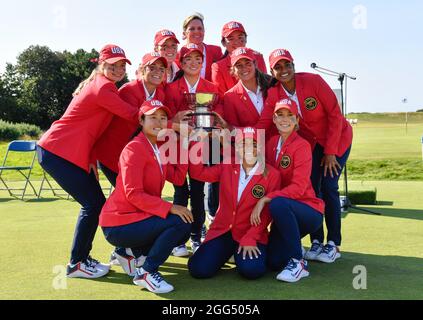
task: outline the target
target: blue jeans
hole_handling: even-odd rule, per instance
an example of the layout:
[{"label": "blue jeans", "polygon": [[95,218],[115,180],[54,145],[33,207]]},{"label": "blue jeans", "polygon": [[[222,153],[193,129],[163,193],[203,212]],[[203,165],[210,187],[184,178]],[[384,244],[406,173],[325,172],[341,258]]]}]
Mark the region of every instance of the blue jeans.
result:
[{"label": "blue jeans", "polygon": [[175,192],[173,204],[182,206],[187,207],[189,197],[191,200],[191,210],[193,215],[194,221],[192,225],[191,234],[191,239],[200,242],[201,238],[201,230],[205,220],[204,191],[204,187],[205,183],[194,179],[190,177],[188,186],[188,179],[183,186],[178,186],[174,185]]},{"label": "blue jeans", "polygon": [[106,177],[113,187],[116,187],[116,182],[118,174],[114,171],[110,169],[104,165],[102,163],[98,162],[98,167],[103,173]]},{"label": "blue jeans", "polygon": [[298,201],[282,197],[277,197],[271,201],[269,207],[273,222],[269,239],[268,252],[268,264],[270,268],[275,271],[279,271],[286,266],[292,257],[298,260],[302,260],[302,254],[301,239],[308,234],[316,231],[323,224],[323,215],[319,212],[311,207]]},{"label": "blue jeans", "polygon": [[[324,175],[324,167],[320,166],[321,161],[324,155],[324,148],[320,145],[318,143],[313,151],[313,159],[311,180],[316,196],[322,199],[325,203],[325,221],[328,232],[327,237],[327,241],[333,241],[335,245],[340,246],[342,241],[341,230],[341,208],[339,196],[339,179],[341,175],[341,172],[332,178],[328,172],[325,178]],[[323,226],[311,234],[311,241],[317,240],[322,244],[324,240],[324,231]],[[341,171],[344,168],[349,156],[351,147],[340,157],[335,157],[341,167]]]},{"label": "blue jeans", "polygon": [[75,230],[71,253],[71,258],[70,262],[73,264],[86,260],[89,255],[92,248],[92,244],[98,225],[100,212],[105,202],[105,198],[100,185],[96,178],[94,172],[87,173],[85,170],[54,154],[37,145],[37,152],[38,160],[42,168],[68,193],[82,206],[78,219]]},{"label": "blue jeans", "polygon": [[258,244],[258,247],[262,254],[258,258],[250,259],[247,255],[247,259],[243,260],[242,253],[238,254],[239,243],[233,240],[231,232],[226,233],[201,245],[193,256],[189,259],[188,266],[189,271],[192,277],[200,279],[206,278],[210,278],[216,275],[232,255],[234,255],[237,269],[240,275],[248,279],[254,280],[264,275],[267,270],[266,266],[267,246],[262,244]]},{"label": "blue jeans", "polygon": [[116,247],[125,248],[130,248],[136,257],[143,255],[148,256],[142,268],[151,273],[158,271],[159,267],[167,260],[171,253],[173,248],[182,244],[188,240],[191,228],[190,224],[184,223],[182,219],[177,215],[169,214],[166,219],[156,216],[132,224],[113,227],[104,227],[103,232],[108,242]]}]

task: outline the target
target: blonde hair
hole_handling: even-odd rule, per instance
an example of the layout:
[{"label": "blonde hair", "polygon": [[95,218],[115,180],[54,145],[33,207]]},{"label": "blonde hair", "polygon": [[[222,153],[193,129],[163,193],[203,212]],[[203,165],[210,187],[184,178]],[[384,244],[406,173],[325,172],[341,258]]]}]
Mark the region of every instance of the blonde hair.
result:
[{"label": "blonde hair", "polygon": [[187,28],[190,23],[194,20],[200,20],[204,27],[204,17],[201,13],[195,12],[195,13],[189,16],[184,20],[183,25],[183,31],[186,31]]},{"label": "blonde hair", "polygon": [[100,64],[94,69],[89,77],[81,82],[73,93],[73,97],[74,97],[80,94],[84,88],[96,78],[98,74],[103,74],[104,70],[104,62]]}]

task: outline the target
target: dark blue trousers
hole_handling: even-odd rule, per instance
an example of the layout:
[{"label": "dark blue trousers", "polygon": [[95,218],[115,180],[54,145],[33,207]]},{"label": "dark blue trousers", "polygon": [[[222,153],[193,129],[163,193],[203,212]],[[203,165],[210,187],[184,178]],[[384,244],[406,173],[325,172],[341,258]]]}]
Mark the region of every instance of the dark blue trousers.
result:
[{"label": "dark blue trousers", "polygon": [[262,254],[258,258],[250,259],[247,255],[247,259],[243,260],[242,253],[238,254],[239,243],[233,240],[231,232],[225,234],[202,244],[193,256],[189,259],[188,266],[189,271],[192,277],[201,279],[204,278],[210,278],[216,275],[232,255],[234,255],[237,268],[237,270],[241,276],[251,280],[256,279],[264,275],[267,270],[266,266],[267,246],[262,244],[257,244]]},{"label": "dark blue trousers", "polygon": [[302,260],[302,254],[301,239],[308,234],[316,231],[323,224],[323,215],[319,212],[311,207],[298,201],[282,197],[279,197],[272,200],[269,207],[273,221],[270,234],[268,248],[268,264],[269,268],[275,271],[279,271],[286,266],[292,257],[298,260]]},{"label": "dark blue trousers", "polygon": [[191,239],[197,241],[201,241],[201,230],[203,225],[205,221],[204,191],[204,187],[205,183],[194,179],[190,177],[188,186],[188,179],[183,186],[178,186],[174,185],[175,192],[173,204],[188,207],[188,199],[191,199],[191,210],[193,215],[194,221],[192,225],[191,232]]},{"label": "dark blue trousers", "polygon": [[[339,196],[339,179],[341,175],[341,172],[332,178],[328,172],[325,178],[324,175],[324,167],[320,166],[321,161],[324,155],[324,148],[320,145],[318,143],[313,151],[313,159],[311,180],[316,196],[322,199],[325,203],[325,221],[328,232],[327,237],[327,241],[333,241],[335,245],[340,246],[342,241],[341,230],[341,208]],[[322,244],[324,240],[324,231],[323,226],[311,234],[311,241],[317,240]],[[340,157],[336,157],[336,158],[342,169],[344,168],[349,156],[351,147]]]},{"label": "dark blue trousers", "polygon": [[119,173],[117,173],[104,165],[102,163],[98,162],[98,167],[103,173],[106,177],[113,187],[116,187],[116,182],[118,174]]},{"label": "dark blue trousers", "polygon": [[71,253],[71,258],[70,262],[73,264],[83,261],[88,257],[92,248],[92,244],[98,225],[100,212],[105,202],[105,198],[100,185],[96,178],[94,172],[87,173],[85,170],[50,152],[37,145],[37,152],[38,160],[42,168],[68,193],[82,206],[78,219],[75,230]]},{"label": "dark blue trousers", "polygon": [[221,183],[218,182],[214,183],[210,183],[208,186],[208,204],[209,212],[210,216],[215,217],[217,211],[219,206],[219,190],[220,184]]},{"label": "dark blue trousers", "polygon": [[158,271],[159,267],[167,260],[171,253],[173,248],[182,244],[188,240],[191,228],[190,224],[184,223],[182,219],[177,215],[169,214],[166,219],[159,217],[152,217],[142,221],[127,225],[114,227],[104,227],[103,232],[108,242],[116,247],[125,248],[130,248],[136,257],[143,255],[148,256],[142,268],[151,273]]}]

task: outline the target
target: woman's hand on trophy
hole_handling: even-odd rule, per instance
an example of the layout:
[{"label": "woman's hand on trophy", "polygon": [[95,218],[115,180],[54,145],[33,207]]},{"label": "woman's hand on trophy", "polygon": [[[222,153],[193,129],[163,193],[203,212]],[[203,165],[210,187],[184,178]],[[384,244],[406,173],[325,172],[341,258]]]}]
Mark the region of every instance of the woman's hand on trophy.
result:
[{"label": "woman's hand on trophy", "polygon": [[215,117],[215,122],[217,127],[224,129],[229,129],[230,125],[226,122],[220,114],[214,111],[212,112]]}]

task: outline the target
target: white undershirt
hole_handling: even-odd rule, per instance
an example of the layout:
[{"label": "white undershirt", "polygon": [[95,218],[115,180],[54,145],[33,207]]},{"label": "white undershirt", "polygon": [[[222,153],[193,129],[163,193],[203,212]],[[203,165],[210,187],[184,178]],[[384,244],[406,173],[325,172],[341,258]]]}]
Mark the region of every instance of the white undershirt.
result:
[{"label": "white undershirt", "polygon": [[176,73],[180,70],[178,66],[175,62],[173,62],[171,68],[172,73],[171,74],[167,74],[167,83],[171,83],[175,79]]},{"label": "white undershirt", "polygon": [[207,63],[206,56],[206,47],[203,43],[203,63],[201,71],[200,76],[205,79],[206,77],[206,67]]},{"label": "white undershirt", "polygon": [[183,78],[185,79],[188,89],[189,93],[196,93],[198,85],[200,81],[200,77],[197,81],[194,86],[191,86],[185,77]]},{"label": "white undershirt", "polygon": [[246,173],[241,163],[240,166],[240,173],[238,189],[238,196],[237,201],[239,202],[246,187],[253,177],[258,169],[259,165],[259,163],[255,163],[257,164],[250,170],[249,175],[247,178]]},{"label": "white undershirt", "polygon": [[142,82],[144,89],[145,93],[146,101],[149,101],[153,99],[156,93],[156,88],[153,93],[153,94],[150,95],[144,83],[144,81],[142,81]]},{"label": "white undershirt", "polygon": [[258,85],[257,89],[257,92],[254,92],[250,90],[247,88],[242,84],[242,85],[246,91],[257,111],[259,115],[262,113],[264,104],[263,97],[261,90],[261,89]]},{"label": "white undershirt", "polygon": [[156,160],[158,163],[162,174],[163,174],[163,170],[161,161],[160,156],[160,152],[156,144],[153,145],[148,139],[147,139],[151,146],[155,155]]},{"label": "white undershirt", "polygon": [[282,87],[289,99],[290,98],[292,100],[296,102],[298,109],[299,116],[302,118],[302,115],[300,106],[298,96],[296,91],[295,90],[294,94],[290,94],[283,86],[281,83],[281,85]]},{"label": "white undershirt", "polygon": [[280,137],[279,140],[278,145],[276,151],[276,157],[275,161],[277,161],[282,148],[283,143],[282,142],[282,137]]}]

